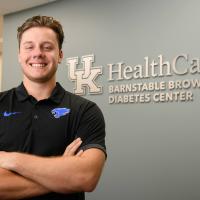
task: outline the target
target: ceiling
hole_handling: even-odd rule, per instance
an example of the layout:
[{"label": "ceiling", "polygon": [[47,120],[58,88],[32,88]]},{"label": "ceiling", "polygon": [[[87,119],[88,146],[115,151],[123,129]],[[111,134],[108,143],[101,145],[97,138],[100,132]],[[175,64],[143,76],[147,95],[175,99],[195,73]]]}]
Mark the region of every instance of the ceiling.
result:
[{"label": "ceiling", "polygon": [[44,4],[49,3],[54,1],[56,0],[0,0],[0,15],[10,14],[11,13],[19,11],[30,8]]}]

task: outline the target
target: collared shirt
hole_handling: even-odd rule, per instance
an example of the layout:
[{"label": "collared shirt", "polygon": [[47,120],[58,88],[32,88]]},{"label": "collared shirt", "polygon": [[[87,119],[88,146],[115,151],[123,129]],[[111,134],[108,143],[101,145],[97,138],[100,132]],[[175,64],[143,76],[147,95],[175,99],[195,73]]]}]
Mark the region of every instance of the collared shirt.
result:
[{"label": "collared shirt", "polygon": [[[105,142],[105,125],[103,116],[98,106],[94,103],[81,97],[75,95],[64,90],[58,82],[50,97],[46,99],[38,101],[33,97],[27,93],[23,83],[21,85],[8,91],[0,93],[0,150],[7,151],[15,151],[28,153],[41,156],[55,156],[62,155],[69,144],[79,136],[83,142],[80,148],[84,150],[91,148],[98,148],[106,153]],[[53,193],[33,198],[30,199],[46,199],[50,200],[53,199],[84,200],[84,193],[78,193],[66,195]]]}]

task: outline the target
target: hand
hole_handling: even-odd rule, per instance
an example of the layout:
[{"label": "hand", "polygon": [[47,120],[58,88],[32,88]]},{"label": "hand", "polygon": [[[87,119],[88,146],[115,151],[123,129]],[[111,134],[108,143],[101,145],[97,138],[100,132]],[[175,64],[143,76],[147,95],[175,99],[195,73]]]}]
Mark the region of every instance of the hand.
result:
[{"label": "hand", "polygon": [[72,143],[68,145],[63,155],[64,156],[81,156],[83,152],[83,150],[81,150],[76,154],[75,154],[77,150],[80,146],[82,142],[81,138],[76,138],[78,139],[75,139]]}]

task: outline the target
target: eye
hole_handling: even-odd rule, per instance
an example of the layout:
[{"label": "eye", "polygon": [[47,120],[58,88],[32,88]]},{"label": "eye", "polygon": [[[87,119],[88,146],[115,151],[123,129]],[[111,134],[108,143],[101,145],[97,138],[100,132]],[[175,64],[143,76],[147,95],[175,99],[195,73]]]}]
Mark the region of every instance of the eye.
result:
[{"label": "eye", "polygon": [[28,50],[32,50],[33,48],[33,46],[31,45],[27,45],[29,46],[25,46],[24,49]]},{"label": "eye", "polygon": [[44,45],[43,48],[45,51],[49,51],[53,49],[51,45]]}]

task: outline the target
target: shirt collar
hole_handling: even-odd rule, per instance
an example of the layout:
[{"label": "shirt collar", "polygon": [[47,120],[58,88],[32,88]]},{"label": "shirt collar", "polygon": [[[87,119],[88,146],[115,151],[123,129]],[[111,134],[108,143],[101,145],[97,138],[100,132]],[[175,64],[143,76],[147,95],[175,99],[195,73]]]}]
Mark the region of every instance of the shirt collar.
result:
[{"label": "shirt collar", "polygon": [[[50,100],[58,104],[60,103],[64,95],[65,91],[63,87],[57,82],[55,88],[53,90],[51,96],[47,99]],[[16,95],[19,101],[24,101],[30,98],[30,96],[27,91],[25,87],[24,86],[23,81],[15,90]]]}]

